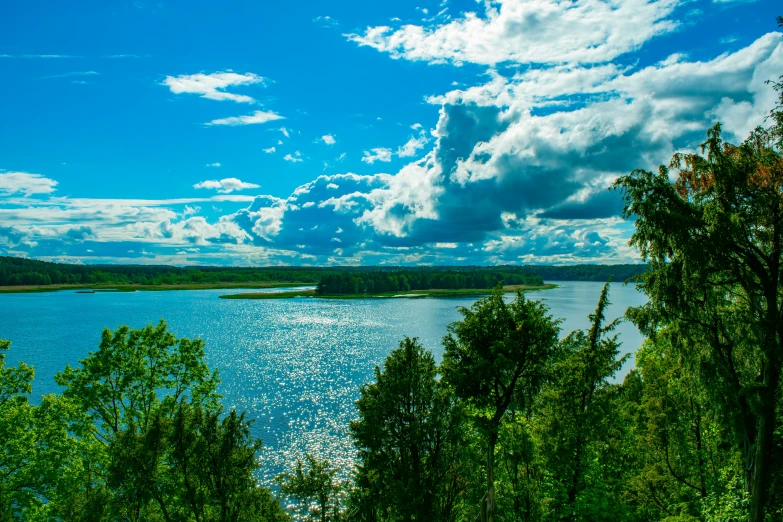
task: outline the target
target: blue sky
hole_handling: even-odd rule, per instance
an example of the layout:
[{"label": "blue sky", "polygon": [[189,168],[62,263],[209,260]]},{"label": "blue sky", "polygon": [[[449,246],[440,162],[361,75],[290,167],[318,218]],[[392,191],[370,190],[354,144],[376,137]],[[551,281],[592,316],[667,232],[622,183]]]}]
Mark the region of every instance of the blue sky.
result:
[{"label": "blue sky", "polygon": [[282,264],[450,264],[636,262],[639,256],[627,246],[631,225],[621,219],[619,195],[605,190],[618,175],[666,162],[674,151],[695,149],[710,124],[721,120],[731,141],[741,140],[774,106],[774,95],[764,81],[783,74],[783,41],[774,23],[781,10],[775,1],[581,0],[566,4],[544,0],[399,0],[392,2],[16,2],[0,7],[0,254],[73,262],[255,265]]}]

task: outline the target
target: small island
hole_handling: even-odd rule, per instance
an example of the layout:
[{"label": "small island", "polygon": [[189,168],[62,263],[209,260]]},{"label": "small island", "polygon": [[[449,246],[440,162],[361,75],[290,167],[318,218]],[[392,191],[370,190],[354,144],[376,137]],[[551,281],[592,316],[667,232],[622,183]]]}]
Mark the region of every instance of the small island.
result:
[{"label": "small island", "polygon": [[[457,297],[472,296],[483,296],[491,293],[492,289],[430,289],[426,290],[411,290],[404,293],[395,292],[319,295],[316,290],[308,290],[284,292],[255,292],[221,295],[221,299],[273,299],[308,298],[335,299],[395,298]],[[507,293],[514,293],[518,291],[526,291],[549,290],[559,286],[552,283],[539,285],[506,285],[501,288]]]}]

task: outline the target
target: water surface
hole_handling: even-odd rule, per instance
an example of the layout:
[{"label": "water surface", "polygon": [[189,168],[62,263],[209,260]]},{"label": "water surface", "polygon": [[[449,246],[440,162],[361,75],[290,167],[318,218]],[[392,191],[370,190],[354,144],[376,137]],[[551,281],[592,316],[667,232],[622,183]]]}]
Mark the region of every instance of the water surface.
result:
[{"label": "water surface", "polygon": [[[373,370],[405,335],[416,337],[440,359],[447,324],[460,318],[457,307],[471,305],[477,298],[358,299],[354,300],[285,299],[277,300],[225,300],[217,298],[227,290],[178,291],[78,294],[72,291],[32,294],[0,294],[0,336],[13,342],[7,361],[11,366],[22,359],[35,367],[34,402],[43,394],[59,391],[52,377],[67,364],[75,365],[92,350],[97,350],[102,329],[122,326],[141,327],[164,318],[177,336],[204,338],[208,365],[219,370],[222,381],[220,389],[226,406],[247,411],[255,433],[265,444],[263,478],[268,481],[306,451],[350,469],[354,453],[348,432],[348,422],[355,417],[354,402],[361,384],[373,379]],[[554,316],[564,318],[563,333],[588,326],[587,315],[594,310],[603,285],[592,282],[561,282],[557,289],[527,294],[532,298],[544,299]],[[610,319],[621,316],[627,307],[642,304],[646,299],[632,287],[613,284],[609,295],[613,303],[607,314]],[[635,351],[643,340],[632,324],[624,324],[618,329],[625,353]]]}]

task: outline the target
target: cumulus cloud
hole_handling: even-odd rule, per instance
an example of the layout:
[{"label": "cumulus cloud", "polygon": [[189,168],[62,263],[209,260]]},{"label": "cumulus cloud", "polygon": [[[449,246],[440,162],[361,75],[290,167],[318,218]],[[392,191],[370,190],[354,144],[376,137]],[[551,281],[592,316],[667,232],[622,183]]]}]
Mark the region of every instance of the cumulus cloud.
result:
[{"label": "cumulus cloud", "polygon": [[332,135],[325,135],[320,138],[322,142],[328,145],[333,145],[337,142],[336,141],[335,137]]},{"label": "cumulus cloud", "polygon": [[88,226],[76,226],[67,229],[65,233],[65,237],[72,240],[77,241],[83,241],[90,238],[94,238],[95,234],[92,228]]},{"label": "cumulus cloud", "polygon": [[271,147],[263,149],[264,152],[268,154],[270,154],[276,152],[276,147],[274,146]]},{"label": "cumulus cloud", "polygon": [[301,158],[302,155],[300,151],[296,151],[292,154],[286,154],[283,159],[288,162],[296,163],[298,162],[302,162],[304,161],[302,157]]},{"label": "cumulus cloud", "polygon": [[[552,220],[612,219],[620,215],[619,194],[606,191],[615,178],[636,168],[652,168],[666,161],[674,151],[694,147],[704,139],[704,132],[719,116],[724,122],[728,138],[742,139],[751,127],[761,123],[767,111],[774,106],[774,92],[763,82],[783,68],[783,45],[777,32],[764,36],[745,49],[705,62],[667,61],[634,72],[610,66],[599,68],[562,67],[544,71],[533,69],[509,79],[498,77],[475,89],[453,92],[441,97],[441,116],[435,131],[436,145],[424,158],[403,168],[390,182],[388,187],[368,195],[373,204],[358,220],[400,242],[416,243],[434,238],[452,242],[477,241],[504,228],[503,215],[511,212],[523,220],[531,216]],[[536,107],[547,107],[547,111],[538,115]]]},{"label": "cumulus cloud", "polygon": [[244,182],[237,178],[225,178],[220,180],[208,180],[197,183],[193,185],[193,188],[200,189],[211,189],[216,190],[221,193],[225,193],[227,194],[236,191],[259,188],[260,186],[256,184]]},{"label": "cumulus cloud", "polygon": [[385,162],[390,162],[392,158],[392,150],[388,148],[374,148],[369,151],[364,151],[363,156],[361,160],[366,163],[371,164],[375,163],[376,161]]},{"label": "cumulus cloud", "polygon": [[203,98],[214,100],[229,100],[241,103],[255,103],[255,99],[249,96],[226,92],[226,89],[232,87],[264,83],[264,78],[253,73],[240,74],[232,71],[225,71],[208,74],[201,73],[189,75],[167,76],[162,83],[169,88],[173,94],[196,94]]},{"label": "cumulus cloud", "polygon": [[369,27],[362,33],[344,35],[350,40],[389,54],[395,59],[420,60],[435,63],[449,62],[459,64],[465,62],[493,65],[505,62],[524,63],[597,63],[609,61],[620,55],[636,49],[653,37],[674,31],[678,24],[669,17],[681,0],[634,0],[619,2],[608,0],[579,0],[575,2],[512,0],[486,0],[482,13],[468,12],[455,19],[428,25],[407,24],[400,27],[381,26]]},{"label": "cumulus cloud", "polygon": [[222,125],[233,126],[242,125],[261,124],[277,120],[284,119],[284,117],[274,112],[258,110],[249,115],[216,119],[209,122],[205,125]]},{"label": "cumulus cloud", "polygon": [[11,171],[13,172],[0,172],[0,196],[10,196],[16,194],[21,194],[26,197],[38,194],[51,194],[57,185],[57,181],[50,179],[39,174]]},{"label": "cumulus cloud", "polygon": [[215,163],[211,163],[204,165],[207,167],[213,167],[218,168],[216,167],[221,167],[221,163],[217,162],[213,162]]}]

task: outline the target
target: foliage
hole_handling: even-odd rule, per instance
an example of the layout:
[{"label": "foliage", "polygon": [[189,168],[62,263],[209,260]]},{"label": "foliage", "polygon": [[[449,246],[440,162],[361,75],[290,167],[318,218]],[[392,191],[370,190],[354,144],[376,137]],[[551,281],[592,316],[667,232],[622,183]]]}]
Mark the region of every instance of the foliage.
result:
[{"label": "foliage", "polygon": [[502,420],[507,410],[513,405],[523,409],[531,401],[544,382],[557,340],[559,328],[541,302],[527,300],[520,291],[512,303],[507,304],[501,292],[497,289],[489,296],[476,302],[471,308],[461,308],[462,320],[450,325],[444,343],[443,371],[445,380],[454,387],[456,395],[477,410],[476,424],[486,438],[487,446],[486,483],[486,514],[488,522],[493,522],[495,515],[495,493],[494,484],[495,452]]},{"label": "foliage", "polygon": [[[726,476],[742,475],[743,488],[749,495],[748,520],[758,522],[778,507],[780,499],[770,486],[779,482],[783,461],[779,435],[783,346],[783,154],[781,147],[781,105],[770,115],[775,124],[769,129],[758,128],[738,147],[724,142],[719,123],[709,130],[700,154],[675,154],[669,168],[661,166],[657,174],[639,170],[619,179],[616,186],[622,189],[626,203],[625,214],[636,218],[631,243],[639,249],[651,268],[640,280],[640,288],[651,298],[648,304],[628,314],[649,338],[664,334],[669,340],[666,356],[681,360],[684,373],[698,377],[701,396],[694,401],[715,405],[723,440],[740,459]],[[696,483],[702,496],[707,496],[706,484]]]},{"label": "foliage", "polygon": [[356,483],[358,487],[351,500],[363,520],[396,520],[447,521],[456,519],[458,502],[465,492],[464,458],[470,454],[462,425],[463,413],[450,390],[437,379],[437,369],[433,356],[414,339],[405,338],[386,359],[383,369],[375,368],[375,383],[363,385],[357,405],[359,420],[351,423],[351,431],[359,453]]},{"label": "foliage", "polygon": [[319,460],[306,453],[307,470],[298,458],[294,473],[284,473],[278,476],[277,480],[281,486],[281,492],[287,496],[297,498],[301,502],[300,511],[312,519],[324,522],[335,522],[343,519],[344,510],[340,500],[346,486],[336,480],[337,469],[332,467],[327,460]]},{"label": "foliage", "polygon": [[[258,466],[256,455],[262,443],[252,438],[244,414],[223,412],[216,389],[218,378],[204,363],[203,341],[174,338],[163,322],[136,331],[122,326],[114,332],[104,330],[99,351],[90,353],[77,369],[68,367],[55,378],[64,389],[61,396],[46,396],[38,407],[26,403],[33,371],[28,367],[4,368],[0,357],[0,432],[3,450],[0,454],[0,520],[58,520],[233,521],[284,520],[288,519],[268,490],[259,487],[253,476]],[[7,349],[8,343],[2,342],[0,348]]]},{"label": "foliage", "polygon": [[548,497],[546,509],[554,520],[608,520],[627,519],[627,515],[617,504],[616,499],[622,491],[615,480],[620,467],[614,465],[613,449],[607,442],[612,440],[616,430],[614,409],[618,386],[610,381],[626,360],[619,357],[619,344],[615,336],[609,336],[616,326],[617,320],[605,325],[605,312],[609,304],[607,283],[602,290],[596,310],[590,317],[591,323],[589,330],[577,330],[572,332],[560,343],[549,381],[541,392],[537,413],[539,420],[537,425],[542,455],[549,479],[545,493]]}]

